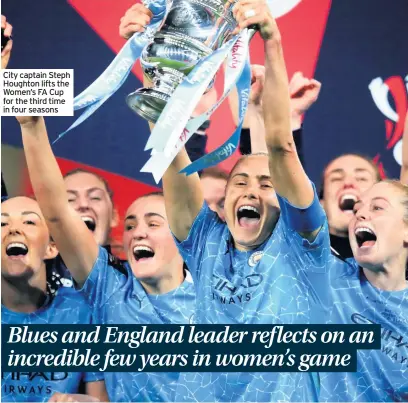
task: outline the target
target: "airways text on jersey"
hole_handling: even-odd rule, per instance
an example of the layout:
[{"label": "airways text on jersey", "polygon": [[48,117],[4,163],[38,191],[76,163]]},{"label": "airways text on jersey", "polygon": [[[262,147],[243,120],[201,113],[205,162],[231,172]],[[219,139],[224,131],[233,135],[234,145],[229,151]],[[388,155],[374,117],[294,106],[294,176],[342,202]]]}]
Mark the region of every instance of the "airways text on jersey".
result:
[{"label": "airways text on jersey", "polygon": [[[382,327],[381,332],[382,345],[381,350],[382,353],[387,355],[391,360],[396,362],[400,364],[404,364],[408,369],[408,337],[402,335],[398,333],[394,330],[388,329],[381,324]],[[354,313],[351,317],[352,322],[359,324],[377,324],[377,323],[358,313]]]},{"label": "airways text on jersey", "polygon": [[252,294],[263,281],[263,275],[254,273],[249,275],[244,278],[240,284],[235,285],[225,278],[215,274],[213,274],[213,300],[217,300],[224,304],[238,304],[247,302],[251,300]]}]

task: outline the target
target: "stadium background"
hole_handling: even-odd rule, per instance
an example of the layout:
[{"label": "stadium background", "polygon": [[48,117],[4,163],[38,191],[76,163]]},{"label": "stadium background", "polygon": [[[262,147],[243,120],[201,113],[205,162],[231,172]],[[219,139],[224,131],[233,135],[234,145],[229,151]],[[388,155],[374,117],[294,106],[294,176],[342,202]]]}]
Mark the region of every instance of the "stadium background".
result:
[{"label": "stadium background", "polygon": [[[284,15],[277,18],[283,37],[285,56],[289,74],[299,71],[322,82],[323,87],[318,101],[307,114],[304,124],[304,148],[307,172],[312,180],[319,184],[321,171],[329,160],[344,152],[360,152],[372,157],[389,176],[399,176],[403,124],[408,105],[408,54],[407,50],[408,28],[408,0],[271,0],[274,8]],[[14,47],[9,68],[74,69],[75,95],[87,87],[107,66],[124,43],[118,33],[119,19],[135,1],[131,0],[2,0],[2,12],[13,26]],[[89,119],[53,147],[63,172],[78,167],[91,167],[106,178],[111,184],[115,194],[115,202],[122,218],[128,205],[138,196],[156,188],[151,176],[139,172],[149,155],[143,149],[149,133],[147,123],[128,109],[123,98],[141,85],[141,70],[137,65],[123,87]],[[14,118],[2,117],[1,135],[2,141],[2,170],[9,193],[13,195],[30,192],[26,171],[18,125]],[[213,116],[209,134],[208,149],[211,150],[223,142],[233,129],[228,106],[226,102]],[[71,117],[47,118],[50,139],[54,139],[75,120]],[[257,37],[251,42],[251,63],[263,63],[262,41]],[[114,244],[120,247],[122,224],[113,233]],[[227,170],[239,156],[235,155],[221,165]],[[222,75],[217,80],[218,93],[222,92]]]}]

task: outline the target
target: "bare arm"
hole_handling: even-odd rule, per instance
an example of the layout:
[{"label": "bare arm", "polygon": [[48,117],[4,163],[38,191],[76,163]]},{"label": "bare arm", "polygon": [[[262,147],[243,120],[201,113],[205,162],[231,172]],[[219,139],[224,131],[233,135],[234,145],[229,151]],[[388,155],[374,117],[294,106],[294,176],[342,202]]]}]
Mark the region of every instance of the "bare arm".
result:
[{"label": "bare arm", "polygon": [[[190,159],[184,147],[178,154],[165,173],[163,177],[163,190],[165,201],[166,213],[170,228],[172,232],[180,242],[184,241],[188,236],[191,227],[203,204],[204,200],[199,177],[197,173],[188,176],[178,173],[191,163]],[[154,127],[154,123],[148,122],[151,131]],[[200,115],[200,104],[199,104],[196,110]],[[144,86],[151,85],[144,79]],[[205,94],[203,104],[207,101]],[[213,93],[208,96],[212,97]]]},{"label": "bare arm", "polygon": [[292,132],[301,128],[302,120],[304,114],[316,101],[319,95],[321,87],[321,83],[314,79],[309,79],[304,76],[302,72],[296,72],[292,77],[289,84],[291,111],[291,124]]},{"label": "bare arm", "polygon": [[400,181],[405,184],[408,184],[408,111],[407,111],[404,128],[403,136],[402,141],[403,141],[402,146],[402,163],[401,168]]},{"label": "bare arm", "polygon": [[[172,232],[180,242],[184,241],[188,236],[191,227],[203,204],[204,200],[199,177],[197,173],[187,176],[184,174],[179,174],[179,172],[191,163],[190,159],[184,147],[178,154],[169,167],[162,178],[163,184],[163,190],[165,202],[166,213],[170,228]],[[150,131],[154,129],[154,124],[149,122]]]},{"label": "bare arm", "polygon": [[[243,128],[250,128],[251,146],[251,152],[267,152],[265,141],[265,128],[263,118],[262,101],[265,78],[265,67],[258,65],[251,65],[252,78],[252,82],[248,108],[243,124]],[[301,72],[296,72],[291,79],[289,84],[291,113],[290,117],[292,133],[301,128],[303,115],[317,99],[320,91],[321,85],[317,80],[305,78]],[[238,95],[236,89],[229,97],[229,102],[233,118],[235,124],[238,124],[239,119],[238,114]]]},{"label": "bare arm", "polygon": [[24,149],[30,178],[34,192],[51,234],[64,261],[78,285],[83,285],[98,256],[98,246],[91,233],[78,214],[73,210],[69,204],[64,182],[62,175],[50,145],[44,120],[43,118],[18,118],[21,127]]},{"label": "bare arm", "polygon": [[[172,232],[180,242],[184,241],[187,237],[194,221],[198,214],[203,204],[204,200],[203,194],[199,177],[197,173],[188,176],[178,173],[183,169],[188,166],[191,162],[186,150],[183,148],[174,159],[162,178],[163,184],[163,190],[165,202],[166,213],[170,228]],[[150,129],[153,130],[154,124],[149,122]]]},{"label": "bare arm", "polygon": [[85,384],[86,390],[87,395],[91,396],[95,398],[99,399],[100,402],[109,402],[109,398],[106,390],[105,383],[104,381],[98,381],[94,382],[88,382]]},{"label": "bare arm", "polygon": [[[183,241],[187,238],[194,221],[203,206],[204,200],[200,179],[197,173],[187,176],[184,174],[179,174],[179,171],[183,169],[191,163],[190,159],[184,147],[175,158],[163,177],[163,190],[165,199],[166,211],[167,216],[171,230],[179,241]],[[201,97],[200,101],[194,110],[191,116],[198,116],[207,111],[217,100],[217,94],[215,88],[212,88]],[[151,130],[154,126],[150,124]]]},{"label": "bare arm", "polygon": [[98,381],[86,383],[86,390],[87,394],[77,394],[63,393],[57,392],[52,395],[48,401],[53,403],[72,402],[109,402],[108,396],[106,392],[105,383],[104,381]]},{"label": "bare arm", "polygon": [[109,402],[109,398],[106,389],[104,381],[94,381],[85,383],[86,394],[78,394],[62,393],[58,392],[54,393],[48,401],[49,402],[57,403],[60,402]]},{"label": "bare arm", "polygon": [[[314,194],[312,186],[302,166],[298,156],[292,133],[290,118],[290,105],[289,90],[286,70],[280,38],[273,38],[265,43],[265,57],[266,77],[263,104],[269,106],[264,111],[266,134],[266,140],[269,157],[269,166],[273,184],[278,194],[284,197],[293,205],[299,208],[305,208],[311,205],[314,199]],[[319,232],[320,228],[308,233],[300,233],[304,238],[313,241]]]},{"label": "bare arm", "polygon": [[286,70],[280,38],[275,37],[265,42],[265,64],[266,72],[263,104],[268,106],[264,108],[264,115],[266,134],[266,141],[268,150],[270,171],[274,186],[278,194],[286,198],[290,203],[299,207],[306,207],[311,204],[313,197],[312,187],[300,163],[292,134],[290,119],[290,103],[289,90]]},{"label": "bare arm", "polygon": [[252,104],[248,106],[248,111],[247,116],[248,116],[250,132],[251,149],[251,153],[268,152],[265,140],[265,131],[264,118],[263,113],[262,106]]},{"label": "bare arm", "polygon": [[263,66],[257,65],[252,65],[251,68],[252,82],[247,113],[245,118],[248,122],[250,131],[251,149],[251,153],[267,152],[267,149],[265,141],[265,128],[263,115],[262,96],[265,79],[265,70]]},{"label": "bare arm", "polygon": [[[291,129],[291,111],[289,85],[283,52],[280,33],[265,1],[259,0],[241,0],[235,6],[234,13],[241,29],[254,24],[258,24],[260,34],[264,41],[265,57],[265,81],[262,102],[263,106],[266,141],[269,157],[269,165],[272,182],[278,194],[284,197],[293,205],[299,208],[306,208],[313,202],[314,198],[313,188],[299,160]],[[313,239],[319,230],[303,235],[309,239]],[[253,16],[248,18],[246,14],[251,10]]]},{"label": "bare arm", "polygon": [[187,166],[191,162],[184,147],[176,157],[168,169],[163,177],[163,188],[167,215],[170,227],[173,233],[179,241],[184,241],[188,235],[192,225],[200,210],[203,204],[204,200],[199,177],[197,173],[187,176],[184,174],[179,174],[179,171]]},{"label": "bare arm", "polygon": [[[251,68],[252,82],[247,111],[245,115],[242,128],[245,129],[249,128],[250,131],[251,153],[263,152],[267,152],[265,141],[265,130],[263,118],[262,103],[262,94],[264,82],[264,67],[259,65],[252,65]],[[234,123],[238,126],[239,120],[239,113],[238,115],[239,105],[238,94],[236,88],[230,94],[228,99]]]},{"label": "bare arm", "polygon": [[[232,116],[233,121],[235,125],[238,125],[239,119],[239,106],[238,93],[236,88],[234,88],[230,93],[228,97],[228,101],[230,108]],[[242,128],[247,130],[250,126],[249,121],[249,111],[247,111],[246,115],[245,115]]]},{"label": "bare arm", "polygon": [[[266,134],[266,140],[269,157],[269,166],[273,184],[278,194],[284,197],[293,205],[299,208],[305,208],[311,205],[314,199],[314,194],[312,186],[300,162],[293,137],[290,118],[290,105],[289,90],[286,70],[280,38],[274,38],[265,42],[266,70],[266,77],[263,104],[269,106],[264,111]],[[308,233],[300,233],[304,238],[313,241],[319,232],[320,228]]]}]

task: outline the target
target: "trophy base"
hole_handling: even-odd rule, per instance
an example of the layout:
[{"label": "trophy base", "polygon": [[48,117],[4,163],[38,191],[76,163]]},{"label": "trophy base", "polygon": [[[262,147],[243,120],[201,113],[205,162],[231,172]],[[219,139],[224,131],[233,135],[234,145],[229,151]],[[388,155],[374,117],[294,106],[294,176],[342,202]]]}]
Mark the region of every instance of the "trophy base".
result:
[{"label": "trophy base", "polygon": [[126,101],[128,106],[141,117],[153,123],[156,123],[160,116],[167,103],[170,98],[170,96],[153,88],[141,88],[132,93],[127,96]]},{"label": "trophy base", "polygon": [[128,95],[126,100],[127,104],[132,110],[145,119],[153,123],[156,123],[175,89],[183,80],[185,76],[184,74],[172,68],[164,67],[157,70],[157,75],[153,81],[153,87],[147,88],[141,88]]}]

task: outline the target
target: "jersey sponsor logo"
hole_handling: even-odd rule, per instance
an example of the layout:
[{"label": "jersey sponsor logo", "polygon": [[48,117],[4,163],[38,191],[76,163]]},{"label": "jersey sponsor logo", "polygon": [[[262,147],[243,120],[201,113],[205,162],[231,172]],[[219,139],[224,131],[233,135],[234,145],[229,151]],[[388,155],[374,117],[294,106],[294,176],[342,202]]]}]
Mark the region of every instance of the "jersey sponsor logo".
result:
[{"label": "jersey sponsor logo", "polygon": [[393,330],[385,328],[383,324],[375,322],[358,313],[353,313],[351,317],[352,322],[356,324],[381,324],[381,335],[382,343],[381,352],[387,355],[391,360],[408,368],[408,335],[402,335]]},{"label": "jersey sponsor logo", "polygon": [[[49,373],[43,372],[16,372],[6,373],[2,372],[2,395],[13,394],[16,396],[21,395],[51,395],[53,388],[51,382],[58,382],[66,380],[70,374],[66,372]],[[32,385],[33,382],[41,384]]]},{"label": "jersey sponsor logo", "polygon": [[66,372],[47,373],[45,372],[16,372],[6,373],[2,372],[2,380],[7,379],[15,381],[15,380],[20,381],[20,380],[25,381],[30,381],[38,379],[43,379],[47,381],[61,381],[66,380],[69,374]]},{"label": "jersey sponsor logo", "polygon": [[218,295],[215,293],[213,293],[213,300],[218,300],[220,303],[228,305],[233,304],[237,304],[244,303],[250,301],[252,296],[251,293],[239,294],[232,296],[226,296]]},{"label": "jersey sponsor logo", "polygon": [[249,275],[244,278],[240,285],[236,286],[226,279],[220,276],[213,274],[214,286],[213,299],[219,301],[224,304],[238,304],[247,302],[251,300],[252,294],[263,281],[263,275],[254,273]]},{"label": "jersey sponsor logo", "polygon": [[37,385],[39,386],[17,385],[9,385],[6,384],[2,385],[2,394],[5,395],[9,394],[22,395],[26,395],[24,396],[31,395],[51,395],[52,391],[52,387],[50,386],[43,386]]}]

